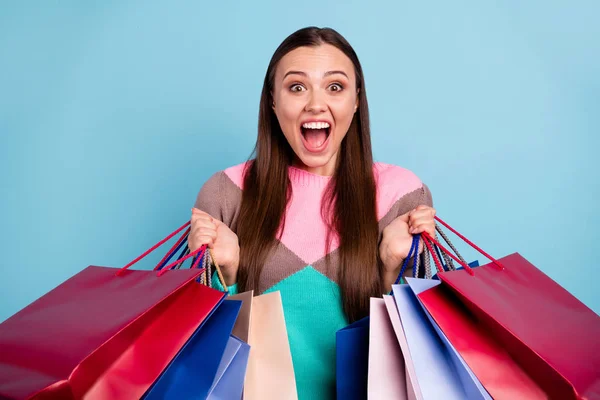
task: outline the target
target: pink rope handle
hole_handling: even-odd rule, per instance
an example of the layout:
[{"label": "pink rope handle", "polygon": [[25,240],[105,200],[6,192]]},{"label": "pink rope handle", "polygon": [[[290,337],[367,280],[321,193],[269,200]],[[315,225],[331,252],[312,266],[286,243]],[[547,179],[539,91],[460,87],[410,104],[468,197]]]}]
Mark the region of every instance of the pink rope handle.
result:
[{"label": "pink rope handle", "polygon": [[199,255],[198,259],[194,265],[197,265],[198,261],[199,260],[200,260],[207,246],[203,245],[195,251],[180,259],[175,261],[161,269],[157,274],[158,277],[162,276],[165,273],[173,267],[178,264],[182,262],[199,254]]},{"label": "pink rope handle", "polygon": [[155,267],[154,270],[155,272],[160,266],[167,258],[181,243],[191,231],[191,227],[188,227],[188,228],[177,241],[169,250]]},{"label": "pink rope handle", "polygon": [[[468,273],[473,276],[474,272],[471,267],[458,258],[451,252],[446,248],[430,236],[426,231],[421,234],[425,237],[425,241],[428,245],[429,246],[428,242],[430,241],[436,245],[445,253],[456,261],[462,266],[463,266]],[[438,262],[435,254],[432,253],[433,256],[436,263]],[[442,271],[443,273],[443,268]]]},{"label": "pink rope handle", "polygon": [[504,270],[506,268],[502,264],[490,255],[484,251],[468,239],[438,217],[436,215],[435,219],[467,243],[477,251],[483,255],[495,264],[500,270]]},{"label": "pink rope handle", "polygon": [[124,271],[144,258],[153,251],[169,240],[190,225],[192,223],[189,221],[182,226],[162,240],[138,257],[119,270],[115,274],[119,277]]},{"label": "pink rope handle", "polygon": [[430,236],[425,232],[422,233],[423,237],[423,241],[427,247],[433,258],[437,269],[439,273],[444,272],[444,270],[433,249],[429,241]]}]

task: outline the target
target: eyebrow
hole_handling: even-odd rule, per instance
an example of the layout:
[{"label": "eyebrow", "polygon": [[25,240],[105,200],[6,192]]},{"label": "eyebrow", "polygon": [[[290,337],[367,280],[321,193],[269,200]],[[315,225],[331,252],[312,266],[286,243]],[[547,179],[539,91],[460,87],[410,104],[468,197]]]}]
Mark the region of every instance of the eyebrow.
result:
[{"label": "eyebrow", "polygon": [[[339,74],[343,75],[348,79],[349,79],[348,75],[344,72],[340,70],[335,70],[333,71],[329,71],[324,74],[324,78],[325,77],[332,75]],[[292,70],[286,73],[283,78],[284,79],[289,75],[295,74],[298,75],[305,76],[306,78],[307,74],[305,72]]]}]

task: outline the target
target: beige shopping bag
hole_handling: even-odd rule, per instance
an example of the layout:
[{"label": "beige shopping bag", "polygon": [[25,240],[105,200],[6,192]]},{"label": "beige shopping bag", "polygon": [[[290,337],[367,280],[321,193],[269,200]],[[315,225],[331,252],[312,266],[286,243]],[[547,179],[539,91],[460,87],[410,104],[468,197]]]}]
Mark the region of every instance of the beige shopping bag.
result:
[{"label": "beige shopping bag", "polygon": [[244,392],[244,400],[297,400],[297,395],[295,378],[280,292],[274,292],[253,297],[251,291],[229,297],[243,302],[239,317],[233,331],[234,335],[247,342],[250,346],[250,354],[246,374]]}]

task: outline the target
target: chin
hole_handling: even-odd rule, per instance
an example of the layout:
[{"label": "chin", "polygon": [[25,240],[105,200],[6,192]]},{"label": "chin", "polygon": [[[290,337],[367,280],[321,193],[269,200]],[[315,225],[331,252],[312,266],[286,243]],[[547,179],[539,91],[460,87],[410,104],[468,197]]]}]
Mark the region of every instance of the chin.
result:
[{"label": "chin", "polygon": [[310,169],[314,169],[327,168],[330,163],[332,159],[332,155],[328,154],[318,155],[303,154],[302,156],[298,156],[298,160],[302,166]]}]

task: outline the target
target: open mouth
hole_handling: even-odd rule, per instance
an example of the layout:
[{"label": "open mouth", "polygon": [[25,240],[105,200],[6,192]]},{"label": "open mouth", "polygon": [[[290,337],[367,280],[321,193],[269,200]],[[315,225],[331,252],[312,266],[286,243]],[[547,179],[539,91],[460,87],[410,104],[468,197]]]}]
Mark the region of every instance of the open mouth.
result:
[{"label": "open mouth", "polygon": [[312,152],[317,152],[323,150],[326,146],[330,135],[331,127],[329,123],[325,122],[311,122],[302,124],[301,129],[304,144],[307,149]]}]

